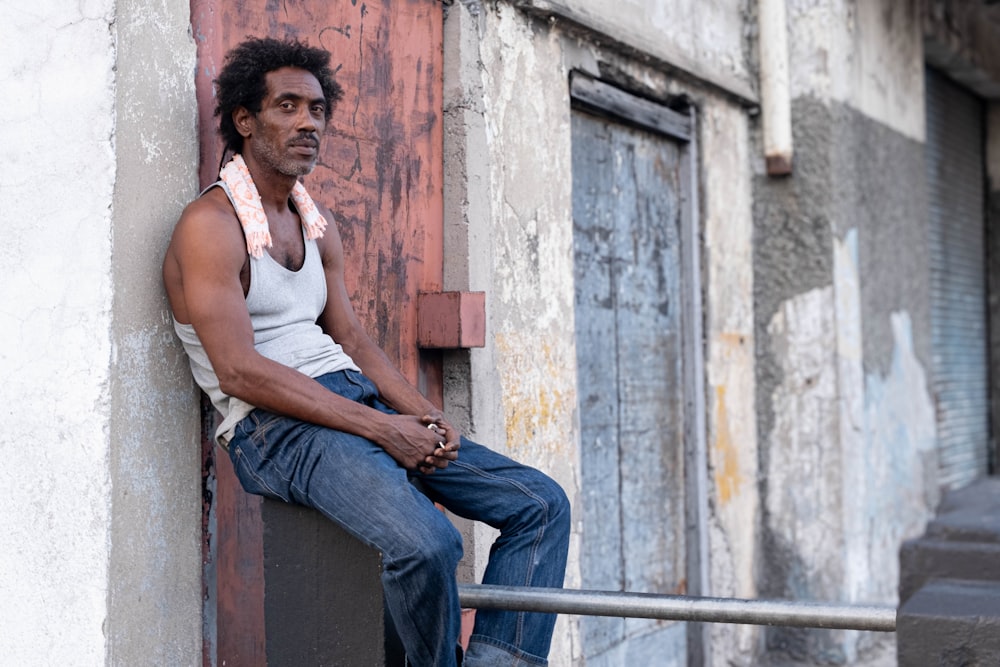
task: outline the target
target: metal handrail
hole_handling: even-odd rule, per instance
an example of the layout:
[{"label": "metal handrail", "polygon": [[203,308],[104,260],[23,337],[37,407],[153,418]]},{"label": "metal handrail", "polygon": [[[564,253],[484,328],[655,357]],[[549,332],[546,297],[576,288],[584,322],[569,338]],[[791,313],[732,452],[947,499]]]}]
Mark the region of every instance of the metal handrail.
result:
[{"label": "metal handrail", "polygon": [[835,604],[801,601],[698,597],[624,592],[459,584],[459,597],[463,608],[496,609],[567,614],[703,622],[717,622],[761,625],[896,632],[896,609],[892,607],[848,604]]}]

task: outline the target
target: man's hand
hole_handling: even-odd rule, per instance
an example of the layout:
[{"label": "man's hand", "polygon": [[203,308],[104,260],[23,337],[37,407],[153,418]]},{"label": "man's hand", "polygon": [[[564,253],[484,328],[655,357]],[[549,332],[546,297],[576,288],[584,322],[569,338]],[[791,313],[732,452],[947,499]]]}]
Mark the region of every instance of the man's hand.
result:
[{"label": "man's hand", "polygon": [[437,449],[424,462],[420,469],[423,473],[431,473],[436,468],[445,468],[449,462],[457,459],[460,446],[460,436],[458,432],[444,417],[443,413],[436,410],[431,413],[423,416],[420,421],[431,431],[437,434],[439,440]]},{"label": "man's hand", "polygon": [[404,415],[393,415],[388,417],[389,432],[380,443],[389,455],[407,470],[418,470],[426,474],[431,473],[436,469],[447,467],[448,463],[456,459],[459,445],[457,432],[449,425],[440,423],[430,416],[420,418]]}]

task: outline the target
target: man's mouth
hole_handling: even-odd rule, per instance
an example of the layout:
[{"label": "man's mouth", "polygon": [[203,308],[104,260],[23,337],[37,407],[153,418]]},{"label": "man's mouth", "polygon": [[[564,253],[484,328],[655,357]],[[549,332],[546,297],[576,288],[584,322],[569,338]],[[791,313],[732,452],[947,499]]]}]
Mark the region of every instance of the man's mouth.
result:
[{"label": "man's mouth", "polygon": [[318,150],[318,142],[314,140],[297,140],[290,142],[289,146],[297,152],[304,155],[314,155]]}]

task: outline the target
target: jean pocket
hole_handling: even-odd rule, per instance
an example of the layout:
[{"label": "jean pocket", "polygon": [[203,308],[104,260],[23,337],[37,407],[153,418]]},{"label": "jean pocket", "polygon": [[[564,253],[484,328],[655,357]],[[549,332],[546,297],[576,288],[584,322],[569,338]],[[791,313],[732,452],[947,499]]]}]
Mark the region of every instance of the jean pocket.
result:
[{"label": "jean pocket", "polygon": [[248,433],[245,430],[245,435],[250,442],[259,450],[264,449],[268,446],[268,435],[279,423],[283,418],[276,414],[260,409],[255,409],[249,416],[249,421],[252,426]]},{"label": "jean pocket", "polygon": [[244,451],[242,445],[234,445],[231,455],[236,475],[243,489],[248,493],[288,502],[290,501],[287,485],[277,485],[269,483],[263,476],[269,468],[264,461],[259,469],[251,459],[253,455],[249,457]]}]

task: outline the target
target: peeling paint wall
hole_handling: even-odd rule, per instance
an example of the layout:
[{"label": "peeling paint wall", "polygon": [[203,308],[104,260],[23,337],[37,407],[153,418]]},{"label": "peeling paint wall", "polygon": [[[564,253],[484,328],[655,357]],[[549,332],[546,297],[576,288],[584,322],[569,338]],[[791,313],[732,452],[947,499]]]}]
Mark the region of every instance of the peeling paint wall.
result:
[{"label": "peeling paint wall", "polygon": [[[788,7],[795,163],[793,175],[784,181],[758,176],[754,188],[755,230],[754,270],[757,346],[757,407],[763,469],[760,482],[763,503],[760,584],[765,596],[895,604],[898,574],[897,551],[902,540],[920,533],[937,502],[934,411],[927,374],[930,360],[929,253],[925,211],[923,62],[920,3],[872,2],[793,2]],[[767,650],[799,664],[828,661],[876,665],[891,649],[893,638],[867,633],[776,628],[767,630]]]},{"label": "peeling paint wall", "polygon": [[922,140],[924,135],[923,104],[913,104],[914,99],[922,99],[924,62],[922,37],[921,4],[913,1],[879,0],[864,1],[850,0],[789,0],[787,10],[790,90],[792,97],[814,96],[829,102],[841,102],[911,138]]},{"label": "peeling paint wall", "polygon": [[[928,249],[924,217],[923,17],[920,3],[790,0],[787,12],[796,153],[793,177],[779,181],[763,176],[758,119],[731,97],[741,81],[753,82],[755,59],[753,3],[701,3],[629,13],[610,3],[525,2],[455,4],[447,20],[463,46],[446,52],[453,104],[448,126],[457,132],[447,157],[450,237],[470,258],[448,280],[488,292],[490,344],[468,358],[469,417],[478,431],[547,466],[561,434],[579,448],[572,361],[572,298],[567,169],[569,73],[576,68],[654,100],[682,94],[697,106],[705,353],[708,526],[709,575],[711,594],[744,597],[768,596],[892,603],[895,595],[896,549],[903,538],[918,533],[937,500],[933,461],[934,417],[926,373],[930,359]],[[712,625],[708,664],[756,664],[761,648],[785,660],[878,662],[891,651],[891,640],[865,633],[777,630]],[[578,495],[579,462],[563,458],[553,470]],[[569,652],[556,660],[580,660],[574,633]],[[662,39],[659,49],[646,41],[651,29]]]},{"label": "peeling paint wall", "polygon": [[[744,110],[731,105],[703,104],[700,117],[703,244],[706,400],[709,493],[710,503],[709,561],[710,595],[753,599],[758,596],[755,571],[757,562],[760,502],[758,488],[759,453],[757,443],[754,310],[753,241],[750,121]],[[761,629],[744,625],[711,624],[708,628],[711,649],[709,665],[753,665]]]},{"label": "peeling paint wall", "polygon": [[[573,498],[577,487],[576,390],[573,314],[571,190],[557,186],[571,170],[568,86],[557,39],[534,39],[532,26],[511,7],[501,5],[485,22],[480,53],[485,129],[483,152],[476,157],[489,165],[485,194],[492,216],[476,216],[469,221],[482,245],[470,247],[470,287],[487,291],[487,348],[472,353],[473,413],[477,415],[477,436],[519,459],[552,474]],[[552,654],[562,656],[563,664],[572,652],[568,617],[560,617]],[[568,583],[579,582],[575,554],[571,559]],[[543,122],[525,123],[526,118],[547,119]],[[490,261],[479,261],[485,250]]]},{"label": "peeling paint wall", "polygon": [[0,11],[3,89],[10,102],[0,114],[0,203],[6,227],[0,257],[10,268],[1,288],[0,366],[5,380],[0,393],[10,415],[0,437],[3,478],[9,491],[0,502],[5,537],[0,556],[2,655],[8,664],[198,664],[201,652],[198,439],[198,402],[169,332],[159,275],[162,251],[183,199],[194,195],[197,160],[194,127],[193,62],[186,2],[119,3],[97,1],[6,4]]},{"label": "peeling paint wall", "polygon": [[[571,143],[569,73],[578,69],[655,100],[685,95],[697,105],[702,223],[705,243],[706,343],[711,471],[707,470],[713,510],[709,551],[713,594],[753,597],[757,510],[751,195],[750,118],[742,107],[710,82],[699,84],[587,39],[574,27],[537,18],[536,3],[496,3],[461,2],[449,8],[445,29],[445,167],[446,255],[457,259],[446,268],[445,289],[473,289],[487,292],[487,348],[452,359],[448,404],[466,406],[472,435],[554,475],[573,498],[577,523],[566,585],[578,588],[581,502],[574,307]],[[660,34],[693,60],[709,47],[727,55],[705,60],[745,74],[743,23],[745,2],[687,3],[684,8],[658,5],[660,14],[673,12],[721,37],[715,41],[702,41],[676,23]],[[751,665],[758,630],[741,626],[714,626],[711,642],[719,647],[713,664]],[[560,617],[551,657],[553,665],[582,664],[578,617]],[[488,529],[475,528],[476,566],[481,572],[492,536]],[[615,3],[589,3],[589,16],[618,21],[623,16]]]}]

